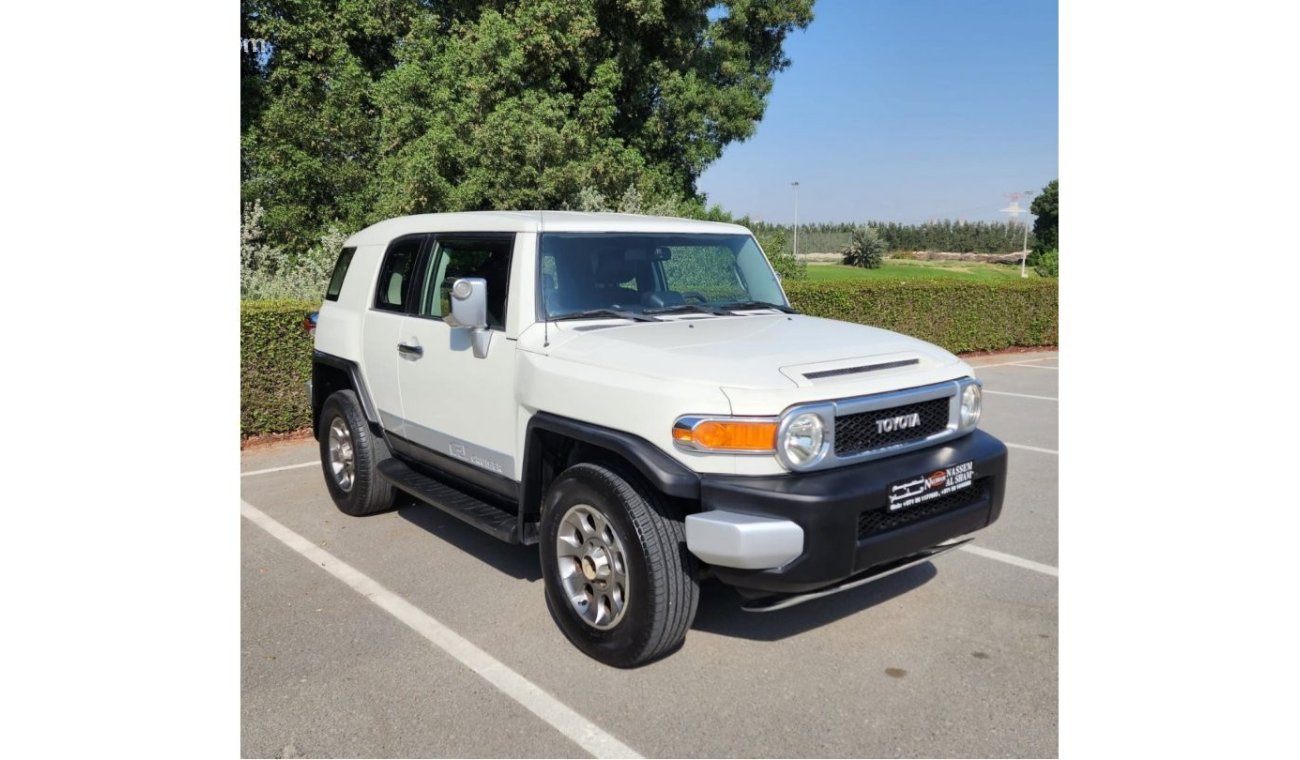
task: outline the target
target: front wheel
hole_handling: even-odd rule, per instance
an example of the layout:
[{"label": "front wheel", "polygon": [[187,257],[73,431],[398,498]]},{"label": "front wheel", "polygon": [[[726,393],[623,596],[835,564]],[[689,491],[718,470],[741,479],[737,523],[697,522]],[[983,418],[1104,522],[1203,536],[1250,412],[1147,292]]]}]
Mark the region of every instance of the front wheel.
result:
[{"label": "front wheel", "polygon": [[540,524],[540,552],[548,609],[567,638],[584,653],[608,665],[625,668],[638,666],[667,654],[681,645],[697,611],[699,592],[695,559],[686,549],[683,523],[669,515],[661,496],[649,488],[639,489],[613,470],[594,464],[578,464],[562,472],[545,496]]}]

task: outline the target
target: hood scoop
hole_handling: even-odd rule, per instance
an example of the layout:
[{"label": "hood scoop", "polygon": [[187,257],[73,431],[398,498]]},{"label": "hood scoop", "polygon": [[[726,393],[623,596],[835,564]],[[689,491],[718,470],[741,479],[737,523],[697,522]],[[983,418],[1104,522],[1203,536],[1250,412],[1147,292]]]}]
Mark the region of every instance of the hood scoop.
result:
[{"label": "hood scoop", "polygon": [[857,366],[823,370],[803,373],[804,378],[811,381],[828,378],[904,367],[919,364],[920,360],[916,358],[907,359]]},{"label": "hood scoop", "polygon": [[822,385],[840,383],[848,384],[928,369],[942,363],[927,353],[916,350],[906,350],[873,355],[851,357],[784,367],[780,371],[798,386],[808,388]]}]

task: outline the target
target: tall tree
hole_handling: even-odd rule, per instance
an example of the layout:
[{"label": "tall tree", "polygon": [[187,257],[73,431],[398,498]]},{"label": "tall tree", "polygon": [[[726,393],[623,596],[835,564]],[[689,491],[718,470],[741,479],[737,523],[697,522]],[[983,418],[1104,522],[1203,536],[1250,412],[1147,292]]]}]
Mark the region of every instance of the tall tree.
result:
[{"label": "tall tree", "polygon": [[1058,180],[1054,179],[1045,186],[1042,191],[1033,201],[1030,208],[1031,213],[1036,216],[1033,229],[1034,236],[1036,241],[1035,248],[1036,253],[1059,248],[1058,233]]},{"label": "tall tree", "polygon": [[334,219],[353,229],[391,215],[431,211],[572,206],[585,186],[617,198],[632,185],[648,199],[699,201],[695,181],[727,144],[751,136],[763,114],[775,74],[790,64],[782,51],[786,35],[812,21],[812,0],[498,0],[447,2],[411,0],[244,0],[245,34],[270,40],[272,54],[245,67],[245,92],[257,96],[244,103],[243,196],[247,203],[259,198],[266,210],[264,225],[272,242],[301,248]]}]

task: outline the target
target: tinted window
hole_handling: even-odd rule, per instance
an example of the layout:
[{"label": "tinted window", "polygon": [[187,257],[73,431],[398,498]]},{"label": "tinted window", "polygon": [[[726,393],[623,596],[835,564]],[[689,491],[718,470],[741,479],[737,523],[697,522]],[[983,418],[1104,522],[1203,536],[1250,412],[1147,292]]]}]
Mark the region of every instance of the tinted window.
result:
[{"label": "tinted window", "polygon": [[374,306],[379,309],[394,311],[406,311],[406,295],[410,288],[411,279],[423,240],[423,236],[415,236],[398,240],[391,244],[385,258],[378,281]]},{"label": "tinted window", "polygon": [[751,236],[734,234],[632,233],[545,233],[541,236],[540,257],[542,314],[548,319],[595,309],[613,309],[636,312],[669,308],[686,304],[722,306],[732,302],[755,301],[783,306],[787,305],[773,270]]},{"label": "tinted window", "polygon": [[452,284],[461,277],[482,277],[487,283],[487,307],[489,328],[504,329],[510,261],[514,240],[512,235],[476,235],[472,236],[438,236],[436,250],[423,284],[419,314],[423,316],[442,318],[451,312],[450,293]]},{"label": "tinted window", "polygon": [[355,247],[349,247],[343,249],[337,261],[325,296],[326,300],[337,301],[348,268],[355,252]]}]

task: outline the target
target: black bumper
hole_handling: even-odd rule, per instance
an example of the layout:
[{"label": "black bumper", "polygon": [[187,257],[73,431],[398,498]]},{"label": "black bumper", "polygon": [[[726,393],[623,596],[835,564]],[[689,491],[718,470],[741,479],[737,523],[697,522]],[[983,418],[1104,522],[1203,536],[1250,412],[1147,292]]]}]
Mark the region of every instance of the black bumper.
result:
[{"label": "black bumper", "polygon": [[[791,520],[804,530],[804,553],[777,569],[753,570],[713,567],[716,578],[741,589],[775,593],[800,593],[826,587],[878,565],[916,553],[954,537],[983,528],[999,518],[1005,489],[1007,449],[999,440],[980,430],[936,447],[843,468],[805,474],[766,477],[702,476],[701,500],[704,510],[720,510]],[[949,502],[888,511],[889,485],[968,461],[974,461],[974,483]]]}]

